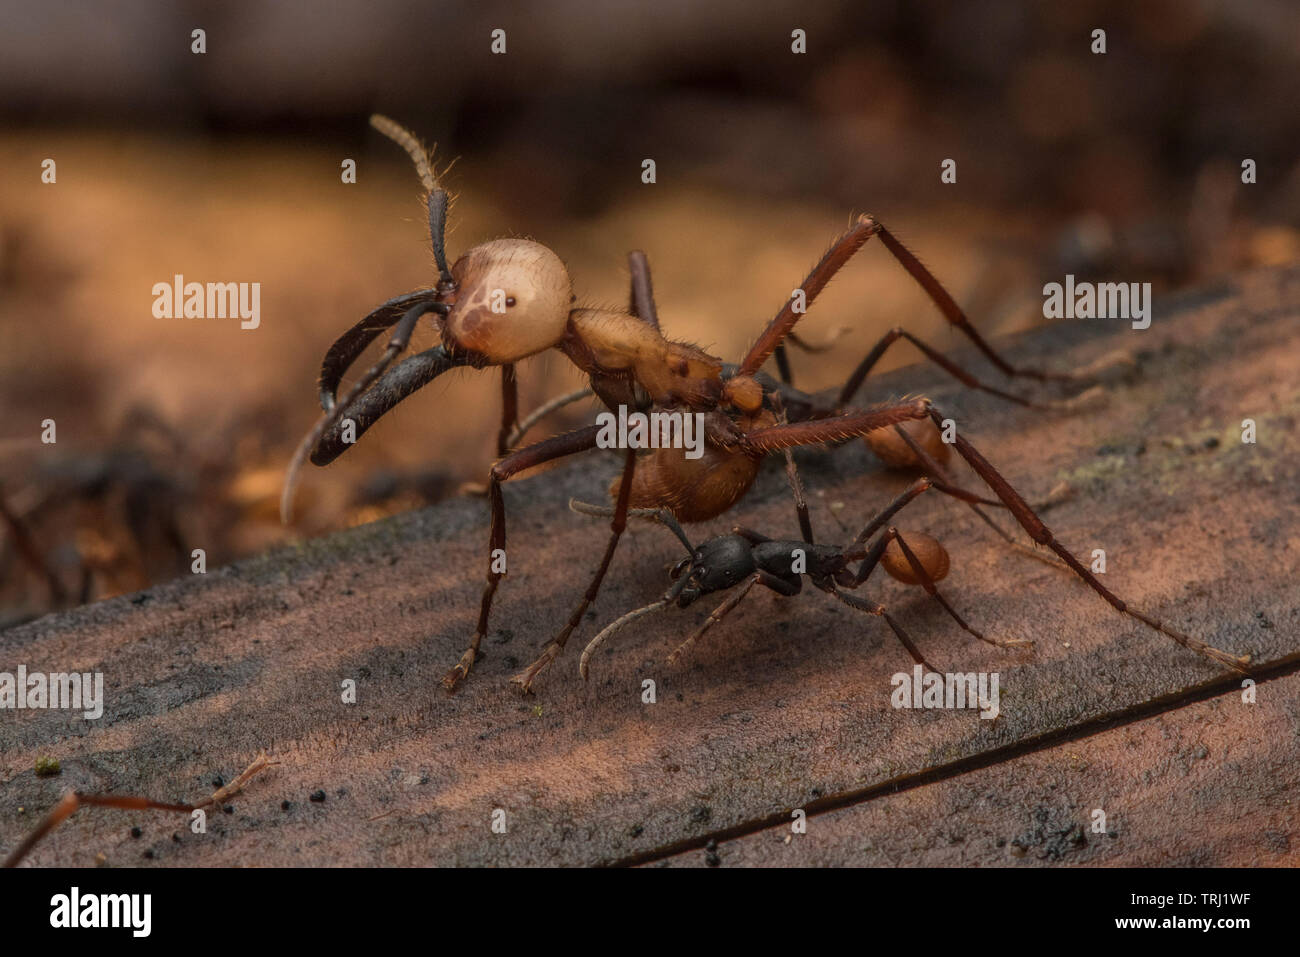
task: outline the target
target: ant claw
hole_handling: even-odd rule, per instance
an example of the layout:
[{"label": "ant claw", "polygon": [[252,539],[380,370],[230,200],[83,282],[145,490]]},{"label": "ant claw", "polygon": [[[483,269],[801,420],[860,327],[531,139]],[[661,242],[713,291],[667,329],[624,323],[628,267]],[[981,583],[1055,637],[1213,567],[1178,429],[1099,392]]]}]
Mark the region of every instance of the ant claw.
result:
[{"label": "ant claw", "polygon": [[468,676],[475,659],[475,654],[473,648],[464,654],[458,664],[448,671],[443,679],[443,685],[447,692],[453,692],[459,684]]},{"label": "ant claw", "polygon": [[560,645],[553,641],[548,643],[543,652],[535,662],[522,672],[511,678],[511,683],[517,686],[522,694],[532,694],[532,683],[541,672],[558,656],[562,649]]}]

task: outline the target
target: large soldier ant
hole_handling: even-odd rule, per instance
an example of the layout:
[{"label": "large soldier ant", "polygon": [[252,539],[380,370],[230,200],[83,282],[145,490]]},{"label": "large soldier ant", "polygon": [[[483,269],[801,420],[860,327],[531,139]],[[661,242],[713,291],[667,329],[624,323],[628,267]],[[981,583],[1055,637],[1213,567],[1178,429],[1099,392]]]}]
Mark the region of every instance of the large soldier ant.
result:
[{"label": "large soldier ant", "polygon": [[[904,338],[964,384],[1025,405],[1050,405],[987,386],[911,334],[898,328],[886,334],[847,382],[836,406],[787,403],[791,421],[776,421],[772,389],[764,386],[759,370],[774,354],[783,371],[789,369],[782,350],[800,318],[836,273],[871,237],[877,237],[949,320],[1005,375],[1047,381],[1080,381],[1087,373],[1053,373],[1013,366],[988,345],[940,283],[876,218],[862,214],[831,246],[737,365],[731,366],[688,343],[670,340],[660,334],[644,261],[632,256],[632,311],[575,307],[571,281],[561,259],[544,245],[525,239],[498,239],[473,247],[449,267],[443,239],[449,201],[428,153],[415,136],[385,116],[373,116],[371,125],[407,150],[426,189],[429,226],[438,278],[437,286],[390,299],[333,343],[322,362],[318,393],[325,413],[298,448],[286,479],[281,512],[287,522],[298,471],[309,455],[313,464],[326,466],[399,401],[452,368],[502,368],[503,412],[499,441],[502,458],[491,468],[488,495],[492,514],[487,577],[475,632],[467,650],[443,680],[449,691],[469,674],[487,630],[492,601],[502,575],[496,560],[507,544],[502,484],[526,469],[597,447],[598,426],[589,426],[504,454],[517,413],[514,363],[549,349],[558,349],[590,378],[592,391],[609,408],[682,410],[704,415],[707,446],[702,457],[688,460],[679,449],[658,449],[642,456],[627,448],[621,475],[610,487],[614,504],[609,541],[589,587],[564,626],[533,664],[512,679],[524,692],[562,649],[597,594],[632,509],[664,508],[682,522],[704,521],[728,511],[748,491],[766,454],[797,446],[841,441],[905,422],[944,421],[923,397],[864,411],[845,408],[857,388],[890,345]],[[1111,604],[1203,653],[1239,667],[1240,660],[1181,635],[1128,608],[1062,548],[1014,490],[959,436],[956,446],[1036,542],[1049,546]],[[374,339],[394,327],[385,352],[340,401],[336,397],[343,374]],[[407,346],[418,319],[432,312],[442,343],[388,368]]]}]

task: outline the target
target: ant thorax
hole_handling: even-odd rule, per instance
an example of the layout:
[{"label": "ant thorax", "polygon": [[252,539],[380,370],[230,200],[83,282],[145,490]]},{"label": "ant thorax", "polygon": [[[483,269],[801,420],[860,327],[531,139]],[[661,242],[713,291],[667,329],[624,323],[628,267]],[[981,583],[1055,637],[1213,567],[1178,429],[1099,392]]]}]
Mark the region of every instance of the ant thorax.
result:
[{"label": "ant thorax", "polygon": [[597,309],[575,309],[570,313],[568,333],[561,347],[572,362],[593,378],[633,379],[657,405],[680,405],[693,410],[705,411],[716,408],[721,391],[722,362],[690,344],[667,340],[648,324],[629,314]]}]

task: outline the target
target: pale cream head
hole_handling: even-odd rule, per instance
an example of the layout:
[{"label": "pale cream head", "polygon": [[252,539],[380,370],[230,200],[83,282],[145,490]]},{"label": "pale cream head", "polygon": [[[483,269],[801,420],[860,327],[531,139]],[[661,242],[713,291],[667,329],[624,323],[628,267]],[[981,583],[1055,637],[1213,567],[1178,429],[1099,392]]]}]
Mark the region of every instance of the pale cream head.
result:
[{"label": "pale cream head", "polygon": [[554,252],[539,243],[522,239],[498,239],[472,248],[453,265],[452,274],[459,286],[455,304],[444,321],[444,337],[453,345],[481,354],[493,364],[506,364],[557,346],[564,336],[572,301],[571,282],[564,264]]}]

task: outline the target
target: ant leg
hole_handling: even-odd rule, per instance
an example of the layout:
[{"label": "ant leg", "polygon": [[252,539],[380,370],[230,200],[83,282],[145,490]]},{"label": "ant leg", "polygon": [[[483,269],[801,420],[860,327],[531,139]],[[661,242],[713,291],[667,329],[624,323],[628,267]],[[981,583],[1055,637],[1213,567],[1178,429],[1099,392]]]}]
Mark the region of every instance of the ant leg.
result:
[{"label": "ant leg", "polygon": [[471,644],[455,667],[446,673],[442,682],[447,691],[452,691],[468,675],[476,659],[481,642],[486,633],[493,599],[503,573],[497,571],[497,552],[504,554],[506,539],[506,515],[501,485],[514,475],[526,469],[573,454],[595,448],[600,427],[594,425],[548,439],[514,452],[497,462],[491,469],[488,494],[492,517],[489,543],[487,580],[481,600],[480,615]]},{"label": "ant leg", "polygon": [[[1249,655],[1235,656],[1189,636],[1132,607],[1108,590],[1073,554],[1057,541],[1054,535],[1004,477],[967,441],[958,433],[955,442],[958,451],[980,477],[1008,507],[1013,515],[1034,541],[1049,548],[1090,587],[1119,612],[1134,618],[1151,628],[1171,638],[1183,646],[1209,659],[1243,673],[1250,660]],[[942,422],[942,414],[931,408],[930,415],[937,425]]]},{"label": "ant leg", "polygon": [[912,571],[928,594],[940,604],[963,630],[980,640],[992,645],[1004,648],[1033,646],[1031,641],[1019,639],[998,639],[988,637],[968,624],[940,593],[933,579],[916,556],[900,532],[891,527],[885,537],[890,538],[897,542]]},{"label": "ant leg", "polygon": [[894,327],[881,339],[847,380],[838,395],[838,404],[843,407],[850,403],[871,370],[892,344],[902,339],[912,343],[929,360],[965,386],[1022,406],[1041,410],[1072,411],[1102,395],[1102,389],[1099,385],[1066,400],[1032,400],[1022,395],[1002,390],[985,384],[958,364],[949,359],[917,337],[900,327]]},{"label": "ant leg", "polygon": [[[780,380],[787,386],[793,386],[793,374],[785,344],[781,343],[776,346],[773,353],[774,359],[777,365]],[[792,338],[793,333],[789,334]]]},{"label": "ant leg", "polygon": [[[1021,376],[1042,381],[1063,381],[1076,382],[1087,379],[1095,370],[1086,370],[1085,374],[1046,372],[1032,368],[1014,366],[1001,357],[981,336],[943,286],[889,230],[871,216],[862,215],[833,245],[808,275],[800,288],[804,294],[804,312],[839,269],[873,236],[877,236],[893,256],[921,287],[949,323],[965,335],[1000,371],[1009,376]],[[769,323],[740,364],[740,375],[753,375],[789,335],[803,313],[795,311],[795,300],[793,296]]]},{"label": "ant leg", "polygon": [[[860,552],[864,557],[866,553],[860,548],[873,534],[904,507],[920,495],[936,485],[928,476],[918,479],[863,527],[849,548],[845,550],[845,561],[851,562],[857,559]],[[852,587],[861,584],[862,579],[858,579]]]},{"label": "ant leg", "polygon": [[590,386],[549,400],[535,409],[522,419],[507,439],[507,448],[514,448],[527,432],[539,421],[562,407],[595,395]]},{"label": "ant leg", "polygon": [[630,313],[641,319],[657,331],[660,327],[653,295],[653,288],[648,260],[645,253],[639,249],[628,252],[628,260],[631,277],[630,304]]},{"label": "ant leg", "polygon": [[1012,548],[1056,569],[1067,570],[1063,564],[1054,557],[1044,554],[1017,541],[978,506],[985,505],[1001,508],[1007,507],[1002,501],[985,499],[957,486],[944,467],[937,462],[905,429],[895,426],[895,430],[917,457],[926,471],[937,477],[933,483],[936,489],[967,504],[973,512]]},{"label": "ant leg", "polygon": [[497,445],[497,457],[504,457],[510,448],[509,440],[518,418],[518,392],[514,363],[501,366],[502,402],[502,416]]},{"label": "ant leg", "polygon": [[875,223],[868,217],[860,215],[852,227],[839,237],[807,276],[799,288],[804,294],[803,311],[795,311],[796,298],[792,295],[763,331],[740,363],[738,375],[753,376],[788,336],[802,315],[838,271],[865,243],[875,231]]},{"label": "ant leg", "polygon": [[786,337],[785,341],[775,347],[773,357],[777,364],[779,374],[782,382],[787,386],[793,387],[793,377],[788,355],[787,344],[796,347],[805,353],[812,354],[828,352],[833,348],[835,341],[848,331],[849,327],[841,327],[823,343],[815,345],[806,341],[795,332],[791,331]]},{"label": "ant leg", "polygon": [[9,506],[4,495],[3,488],[0,488],[0,518],[8,528],[21,556],[35,572],[45,580],[52,604],[57,607],[66,603],[67,592],[58,576],[48,563],[45,554],[31,534],[26,524]]},{"label": "ant leg", "polygon": [[579,625],[587,609],[597,596],[626,525],[637,456],[635,448],[628,448],[611,525],[611,534],[601,562],[583,598],[571,613],[568,621],[556,637],[547,643],[538,659],[524,671],[512,677],[511,681],[525,693],[530,692],[532,683],[540,672],[561,653],[570,635]]},{"label": "ant leg", "polygon": [[1078,382],[1082,377],[1072,373],[1048,372],[1029,367],[1017,367],[1007,361],[986,342],[936,277],[880,222],[871,217],[864,217],[870,221],[872,235],[877,235],[896,260],[920,286],[949,323],[965,335],[988,360],[1007,376],[1031,378],[1040,381]]},{"label": "ant leg", "polygon": [[898,622],[889,615],[884,606],[840,591],[832,587],[829,592],[839,601],[857,610],[883,618],[915,662],[931,673],[940,671],[925,659],[911,638]]},{"label": "ant leg", "polygon": [[[936,600],[961,628],[978,639],[999,647],[1023,647],[1033,643],[1017,639],[990,639],[969,625],[943,597],[938,591],[934,581],[904,541],[896,528],[891,527],[877,539],[865,553],[860,548],[862,542],[855,542],[855,546],[845,551],[845,560],[850,562],[856,559],[860,553],[865,555],[857,573],[848,581],[840,579],[839,583],[845,587],[855,589],[861,586],[875,570],[891,541],[897,541],[914,574],[930,596]],[[926,483],[926,487],[918,489],[915,485],[885,512],[896,511],[929,487],[929,480],[923,479],[916,484]],[[885,519],[874,520],[863,531],[869,536],[874,529]]]},{"label": "ant leg", "polygon": [[243,789],[251,778],[269,766],[280,763],[269,759],[262,750],[255,759],[235,780],[219,789],[204,801],[196,804],[177,804],[161,802],[145,797],[86,794],[75,792],[66,793],[34,830],[6,857],[0,867],[7,868],[15,867],[39,841],[82,806],[100,806],[131,810],[159,810],[185,813],[220,804]]},{"label": "ant leg", "polygon": [[755,584],[762,584],[780,594],[789,597],[801,592],[801,582],[797,580],[792,582],[760,569],[745,581],[738,591],[727,598],[724,602],[711,612],[705,622],[670,654],[667,660],[670,665],[676,664],[684,653],[710,629],[722,620],[738,606]]},{"label": "ant leg", "polygon": [[792,447],[837,441],[865,434],[873,430],[897,424],[904,421],[924,418],[930,413],[929,399],[919,398],[908,402],[886,406],[867,412],[857,412],[803,422],[779,424],[737,435],[736,443],[754,456]]},{"label": "ant leg", "polygon": [[[814,543],[813,529],[801,479],[792,452],[788,447],[781,449],[785,458],[787,478],[794,498],[797,515],[803,540],[810,544]],[[771,401],[776,411],[779,424],[788,423],[783,401],[778,391],[771,394]]]}]

